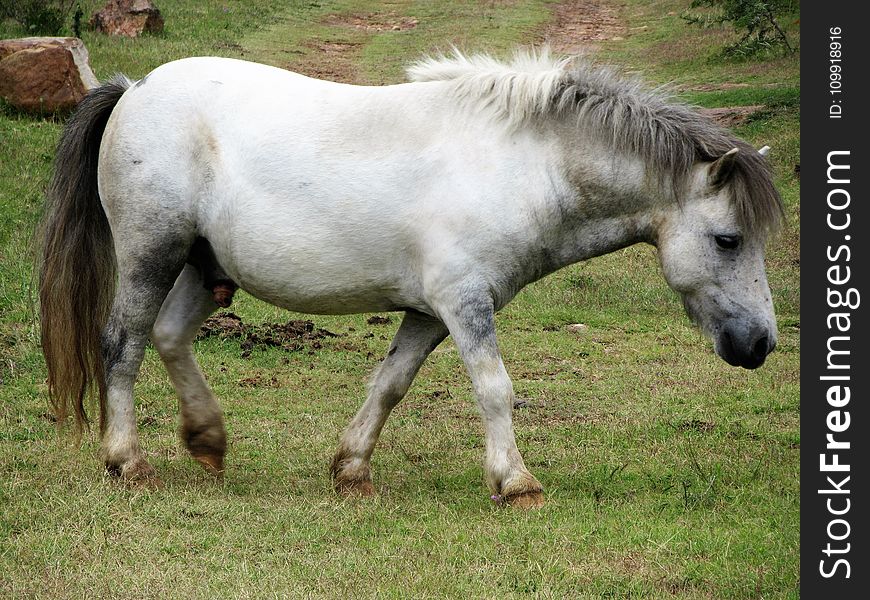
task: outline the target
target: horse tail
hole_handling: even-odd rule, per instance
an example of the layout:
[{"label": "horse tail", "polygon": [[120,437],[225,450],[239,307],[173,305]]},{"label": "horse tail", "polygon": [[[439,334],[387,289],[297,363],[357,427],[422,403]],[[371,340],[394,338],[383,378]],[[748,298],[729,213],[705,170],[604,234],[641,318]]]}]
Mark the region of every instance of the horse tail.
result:
[{"label": "horse tail", "polygon": [[74,413],[77,433],[89,424],[84,404],[86,396],[96,391],[99,398],[101,432],[105,424],[106,384],[101,345],[102,330],[106,323],[113,298],[116,268],[112,234],[98,194],[97,168],[101,139],[110,115],[121,97],[131,84],[127,78],[119,75],[93,90],[84,98],[68,121],[58,143],[53,178],[47,191],[46,204],[41,230],[41,263],[39,287],[42,350],[47,364],[49,397],[59,424],[63,423],[70,412]]}]

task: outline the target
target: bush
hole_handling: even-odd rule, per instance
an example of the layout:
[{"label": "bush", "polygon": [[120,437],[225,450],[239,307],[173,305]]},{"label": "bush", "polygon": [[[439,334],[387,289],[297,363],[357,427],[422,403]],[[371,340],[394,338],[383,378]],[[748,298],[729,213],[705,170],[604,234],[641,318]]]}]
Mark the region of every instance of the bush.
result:
[{"label": "bush", "polygon": [[780,24],[781,19],[799,13],[799,0],[693,0],[689,9],[702,9],[701,13],[687,11],[680,16],[690,24],[706,27],[720,26],[729,23],[742,35],[740,40],[723,48],[725,55],[735,57],[750,57],[766,51],[779,51],[794,52],[786,34]]},{"label": "bush", "polygon": [[28,35],[45,35],[54,36],[62,34],[72,9],[77,4],[76,0],[0,0],[0,19],[10,18],[16,21],[26,30]]}]

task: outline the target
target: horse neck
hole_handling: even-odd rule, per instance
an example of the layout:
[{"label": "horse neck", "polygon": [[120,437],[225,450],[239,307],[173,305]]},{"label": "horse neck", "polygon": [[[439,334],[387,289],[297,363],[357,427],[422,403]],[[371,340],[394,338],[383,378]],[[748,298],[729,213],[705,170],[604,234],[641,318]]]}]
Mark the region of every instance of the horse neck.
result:
[{"label": "horse neck", "polygon": [[561,192],[553,196],[558,208],[558,219],[553,232],[553,270],[587,259],[609,253],[639,242],[655,243],[656,220],[663,207],[673,202],[647,173],[647,165],[641,159],[616,151],[590,136],[579,136],[575,125],[568,136],[562,131],[564,172]]}]

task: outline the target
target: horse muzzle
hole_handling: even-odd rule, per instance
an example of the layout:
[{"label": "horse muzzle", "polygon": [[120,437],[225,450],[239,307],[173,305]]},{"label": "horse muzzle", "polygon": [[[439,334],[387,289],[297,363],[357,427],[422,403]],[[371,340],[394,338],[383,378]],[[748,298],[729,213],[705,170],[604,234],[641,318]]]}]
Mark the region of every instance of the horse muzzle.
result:
[{"label": "horse muzzle", "polygon": [[725,322],[720,332],[716,345],[716,351],[719,356],[732,366],[738,366],[748,369],[754,369],[759,367],[764,363],[766,358],[774,349],[776,345],[776,333],[764,326],[734,319]]}]

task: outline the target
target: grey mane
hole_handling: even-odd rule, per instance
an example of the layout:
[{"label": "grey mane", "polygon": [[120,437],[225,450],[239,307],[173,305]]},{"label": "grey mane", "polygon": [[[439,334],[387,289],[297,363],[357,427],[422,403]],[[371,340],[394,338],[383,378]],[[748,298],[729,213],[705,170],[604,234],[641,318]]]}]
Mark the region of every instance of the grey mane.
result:
[{"label": "grey mane", "polygon": [[647,88],[638,81],[621,77],[611,68],[596,66],[580,60],[554,59],[545,51],[517,53],[508,64],[484,55],[465,56],[456,51],[449,57],[426,58],[407,69],[413,81],[452,81],[454,93],[459,101],[469,103],[477,110],[484,110],[515,128],[537,118],[571,115],[619,151],[636,155],[645,161],[653,177],[664,185],[669,185],[676,200],[680,201],[693,165],[702,161],[713,161],[735,147],[739,148],[733,176],[728,183],[733,204],[743,227],[750,235],[776,229],[782,221],[783,207],[766,161],[754,148],[684,104],[676,102],[661,91]]}]

